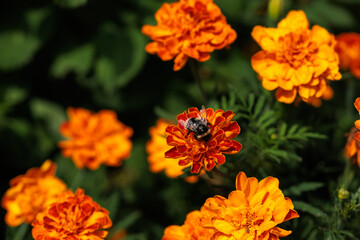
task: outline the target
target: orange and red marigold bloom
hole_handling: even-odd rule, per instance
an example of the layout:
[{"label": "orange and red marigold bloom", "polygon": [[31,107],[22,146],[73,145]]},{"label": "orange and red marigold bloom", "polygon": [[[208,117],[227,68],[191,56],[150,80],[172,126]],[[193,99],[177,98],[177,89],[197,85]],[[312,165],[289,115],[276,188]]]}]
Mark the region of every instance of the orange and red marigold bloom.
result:
[{"label": "orange and red marigold bloom", "polygon": [[[240,133],[240,127],[236,121],[232,121],[234,114],[230,111],[224,111],[220,109],[215,111],[211,108],[199,110],[194,107],[188,109],[188,112],[185,111],[177,116],[178,124],[169,126],[166,128],[167,142],[172,148],[165,153],[165,157],[179,159],[179,165],[186,166],[190,164],[192,173],[199,173],[201,169],[210,170],[214,168],[216,164],[220,165],[225,162],[225,156],[222,154],[236,154],[241,150],[242,146],[240,143],[233,139]],[[209,130],[206,136],[200,138],[194,131],[186,128],[187,119],[195,119],[205,121]]]},{"label": "orange and red marigold bloom", "polygon": [[193,58],[201,62],[206,61],[210,58],[210,53],[217,49],[221,49],[234,42],[237,36],[236,33],[227,22],[219,7],[210,0],[180,0],[173,3],[164,3],[155,15],[157,26],[143,25],[142,32],[150,37],[154,41],[146,45],[146,51],[152,54],[157,54],[164,62],[175,58],[174,63],[174,72],[183,68],[189,58]]},{"label": "orange and red marigold bloom", "polygon": [[67,112],[68,112],[69,121],[63,123],[60,127],[61,134],[67,138],[67,140],[59,142],[59,146],[62,150],[62,154],[67,157],[71,157],[77,168],[82,168],[87,167],[93,170],[97,169],[102,164],[110,166],[120,166],[123,160],[128,158],[130,155],[132,147],[132,143],[130,139],[133,133],[133,130],[118,120],[115,112],[110,110],[102,110],[97,113],[93,113],[88,110],[80,108],[69,108]]},{"label": "orange and red marigold bloom", "polygon": [[112,222],[109,217],[109,212],[98,204],[92,200],[92,198],[84,194],[84,190],[78,189],[75,194],[71,191],[67,191],[60,196],[57,201],[47,206],[46,209],[37,215],[33,223],[32,235],[35,240],[48,240],[63,239],[86,240],[98,240],[103,239],[107,236],[108,232],[104,230],[112,226]]},{"label": "orange and red marigold bloom", "polygon": [[342,68],[346,70],[350,70],[353,75],[358,78],[360,78],[360,34],[358,33],[351,32],[349,33],[343,33],[336,36],[336,42],[337,40],[336,48],[335,48],[339,56],[340,62],[340,68]]},{"label": "orange and red marigold bloom", "polygon": [[32,168],[27,171],[26,174],[15,177],[10,182],[10,188],[5,193],[2,199],[1,205],[7,212],[5,218],[6,224],[13,227],[17,226],[24,222],[28,224],[31,224],[35,218],[35,216],[58,197],[58,195],[67,190],[67,185],[55,176],[56,164],[49,160],[46,160],[40,168]]},{"label": "orange and red marigold bloom", "polygon": [[317,25],[313,26],[310,30],[308,21],[304,12],[300,10],[298,11],[290,11],[286,17],[278,23],[277,28],[268,28],[260,26],[255,26],[252,32],[252,36],[262,49],[252,57],[251,62],[253,68],[257,73],[261,81],[264,88],[271,91],[276,89],[276,97],[278,101],[286,103],[293,103],[296,98],[308,103],[318,106],[320,99],[326,99],[330,98],[327,80],[338,80],[342,77],[339,71],[339,58],[335,50],[335,46],[336,42],[334,36],[325,29]]},{"label": "orange and red marigold bloom", "polygon": [[[356,109],[359,113],[360,115],[360,97],[359,97],[355,100],[354,105]],[[355,131],[354,137],[356,140],[360,142],[360,133],[358,130],[356,133]],[[359,131],[360,129],[360,120],[356,120],[358,121],[355,121],[355,126]]]},{"label": "orange and red marigold bloom", "polygon": [[173,225],[169,226],[164,230],[164,234],[162,238],[162,240],[207,240],[211,239],[212,235],[214,234],[214,230],[210,228],[205,228],[201,226],[201,222],[200,220],[204,213],[199,211],[193,211],[189,213],[188,213],[186,217],[186,219],[183,225],[181,226]]},{"label": "orange and red marigold bloom", "polygon": [[214,240],[246,240],[251,239],[255,240],[266,239],[273,240],[287,236],[292,232],[277,227],[277,225],[290,219],[300,217],[295,210],[291,200],[285,197],[279,187],[279,182],[277,178],[272,177],[268,177],[260,181],[253,177],[247,178],[244,172],[240,172],[236,179],[236,190],[230,193],[228,197],[216,196],[212,198],[208,198],[201,210],[204,214],[201,218],[202,227],[212,229],[214,233],[211,239]]},{"label": "orange and red marigold bloom", "polygon": [[[171,149],[171,146],[167,145],[165,131],[165,129],[172,124],[164,119],[160,119],[156,122],[156,126],[151,127],[149,131],[151,138],[146,145],[146,152],[148,153],[148,157],[149,167],[152,172],[157,173],[165,170],[165,174],[170,178],[176,178],[184,173],[183,169],[190,166],[190,162],[188,165],[182,166],[179,165],[177,160],[170,158],[165,158],[165,152]],[[190,176],[185,179],[190,182],[195,182],[198,180],[198,176]]]},{"label": "orange and red marigold bloom", "polygon": [[345,155],[348,159],[352,159],[353,163],[357,163],[360,168],[360,142],[354,138],[355,135],[358,131],[358,129],[354,127],[353,127],[350,132],[348,136],[347,141],[345,147]]}]

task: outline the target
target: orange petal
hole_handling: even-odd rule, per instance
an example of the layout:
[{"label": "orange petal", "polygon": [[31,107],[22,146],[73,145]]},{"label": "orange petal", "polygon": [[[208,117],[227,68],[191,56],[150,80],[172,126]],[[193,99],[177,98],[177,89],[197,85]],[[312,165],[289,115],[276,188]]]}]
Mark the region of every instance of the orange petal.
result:
[{"label": "orange petal", "polygon": [[278,23],[277,27],[279,28],[283,28],[288,29],[292,31],[295,31],[299,29],[308,29],[309,27],[309,22],[304,11],[300,10],[296,11],[297,10],[293,10],[289,12],[285,18]]},{"label": "orange petal", "polygon": [[293,89],[289,91],[286,91],[280,88],[278,88],[275,94],[278,101],[283,102],[288,104],[293,103],[296,97],[296,93],[297,93],[296,89]]}]

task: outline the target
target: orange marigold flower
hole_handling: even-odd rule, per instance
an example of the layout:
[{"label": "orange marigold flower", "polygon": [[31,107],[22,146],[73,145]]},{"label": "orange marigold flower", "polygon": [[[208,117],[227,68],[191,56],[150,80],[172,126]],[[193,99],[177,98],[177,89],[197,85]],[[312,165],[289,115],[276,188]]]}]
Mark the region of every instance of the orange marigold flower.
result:
[{"label": "orange marigold flower", "polygon": [[277,225],[290,219],[300,217],[295,210],[291,200],[285,197],[279,187],[279,182],[277,178],[272,177],[268,177],[260,181],[253,177],[247,178],[244,172],[240,172],[236,179],[236,190],[231,192],[227,199],[221,196],[217,196],[207,199],[203,207],[208,213],[201,218],[202,226],[212,228],[215,232],[211,239],[214,240],[223,240],[227,239],[236,240],[243,240],[254,239],[252,240],[269,239],[273,240],[287,236],[292,232],[277,227]]},{"label": "orange marigold flower", "polygon": [[10,187],[3,196],[1,204],[3,208],[7,210],[5,221],[7,225],[14,227],[19,225],[24,222],[28,224],[32,223],[36,215],[41,211],[58,196],[58,195],[67,190],[67,186],[61,180],[54,176],[56,169],[56,164],[49,160],[46,160],[40,168],[30,168],[24,175],[20,175],[14,178],[10,182]]},{"label": "orange marigold flower", "polygon": [[146,45],[146,51],[151,54],[156,54],[164,61],[172,60],[175,56],[174,65],[174,71],[177,71],[184,67],[189,57],[202,62],[207,61],[210,57],[210,53],[217,49],[221,49],[229,45],[235,41],[237,34],[227,22],[225,17],[217,5],[213,3],[213,0],[180,0],[173,3],[164,3],[155,15],[157,26],[145,25],[142,28],[142,32],[150,37],[154,41]]},{"label": "orange marigold flower", "polygon": [[207,240],[211,239],[212,235],[214,234],[214,230],[210,228],[206,228],[199,226],[201,225],[200,218],[205,214],[199,211],[193,211],[189,213],[188,213],[185,220],[184,225],[180,226],[174,225],[168,226],[164,231],[164,235],[161,240]]},{"label": "orange marigold flower", "polygon": [[[360,115],[360,97],[359,97],[355,100],[354,105],[355,107],[359,113]],[[360,132],[356,132],[354,135],[354,138],[358,141],[360,142]],[[356,120],[358,121],[355,121],[355,124],[356,128],[360,130],[360,120]]]},{"label": "orange marigold flower", "polygon": [[112,222],[109,217],[109,212],[98,204],[92,200],[92,198],[84,194],[84,190],[78,188],[74,195],[73,191],[68,191],[59,196],[57,201],[47,206],[46,209],[37,215],[33,223],[32,235],[35,240],[50,240],[63,239],[86,240],[98,240],[103,239],[107,236],[108,232],[103,230],[112,226]]},{"label": "orange marigold flower", "polygon": [[355,77],[360,78],[360,34],[352,32],[348,33],[343,33],[336,36],[336,42],[337,40],[336,48],[335,48],[339,56],[340,60],[340,67],[346,70],[350,70]]},{"label": "orange marigold flower", "polygon": [[[171,123],[163,119],[159,119],[156,124],[156,126],[151,127],[149,131],[151,138],[146,145],[146,152],[148,153],[148,157],[149,167],[152,172],[157,173],[165,170],[165,174],[170,178],[176,178],[184,173],[183,169],[190,166],[190,162],[188,165],[182,166],[179,165],[177,160],[168,158],[165,158],[164,154],[171,148],[167,143],[166,140],[165,130]],[[198,176],[191,176],[184,179],[189,182],[195,182],[198,180]]]},{"label": "orange marigold flower", "polygon": [[191,165],[191,173],[199,173],[203,166],[206,170],[210,170],[214,168],[216,164],[222,165],[225,161],[225,156],[222,154],[236,154],[241,150],[242,145],[233,139],[240,133],[240,128],[237,122],[231,121],[235,115],[230,111],[224,111],[220,109],[215,111],[210,108],[206,109],[203,107],[200,112],[197,108],[193,107],[188,109],[188,113],[185,111],[177,116],[178,123],[176,126],[172,125],[166,128],[167,138],[167,144],[173,147],[165,153],[165,157],[170,158],[180,158],[179,165],[184,166]]},{"label": "orange marigold flower", "polygon": [[260,26],[255,26],[251,34],[255,41],[259,44],[262,49],[252,57],[251,62],[253,68],[258,74],[264,88],[271,91],[276,89],[276,97],[278,101],[290,104],[293,103],[297,96],[303,101],[317,105],[314,99],[326,98],[327,96],[323,97],[328,85],[327,80],[338,80],[342,77],[339,71],[339,58],[334,48],[336,43],[334,36],[325,29],[317,25],[309,29],[309,23],[304,12],[300,10],[298,11],[290,11],[286,17],[278,23],[277,28],[267,28]]},{"label": "orange marigold flower", "polygon": [[102,110],[97,113],[93,113],[85,109],[79,108],[68,108],[69,121],[61,124],[60,129],[61,134],[69,139],[67,140],[59,142],[59,146],[62,150],[62,154],[67,157],[71,157],[77,167],[82,168],[87,167],[93,170],[97,169],[102,164],[110,166],[120,166],[123,160],[129,157],[132,147],[132,143],[129,138],[132,136],[133,132],[132,128],[128,127],[118,120],[115,112],[110,110]]},{"label": "orange marigold flower", "polygon": [[358,131],[358,129],[354,127],[353,127],[350,132],[345,146],[345,154],[347,158],[352,159],[353,163],[357,162],[357,163],[360,168],[360,142],[355,139],[354,136]]}]

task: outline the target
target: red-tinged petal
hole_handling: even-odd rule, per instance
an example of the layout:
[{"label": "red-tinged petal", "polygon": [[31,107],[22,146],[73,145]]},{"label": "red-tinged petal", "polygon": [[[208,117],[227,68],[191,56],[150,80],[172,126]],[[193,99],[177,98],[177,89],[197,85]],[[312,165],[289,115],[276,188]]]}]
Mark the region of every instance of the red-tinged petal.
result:
[{"label": "red-tinged petal", "polygon": [[360,97],[356,98],[356,99],[354,103],[354,105],[356,109],[359,113],[360,115]]},{"label": "red-tinged petal", "polygon": [[176,147],[174,147],[172,148],[166,152],[165,153],[165,158],[177,158],[182,157],[182,154],[179,153]]},{"label": "red-tinged petal", "polygon": [[224,155],[222,154],[215,154],[213,155],[216,159],[218,164],[221,165],[225,163],[225,159],[226,160]]}]

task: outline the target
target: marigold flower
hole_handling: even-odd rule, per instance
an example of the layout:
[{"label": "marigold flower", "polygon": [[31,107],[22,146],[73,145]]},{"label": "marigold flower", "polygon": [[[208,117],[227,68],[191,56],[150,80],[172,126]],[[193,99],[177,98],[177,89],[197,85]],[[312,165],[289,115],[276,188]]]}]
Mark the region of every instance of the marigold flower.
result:
[{"label": "marigold flower", "polygon": [[129,138],[132,136],[133,132],[132,128],[128,127],[118,120],[115,112],[110,110],[102,110],[97,113],[93,113],[85,109],[79,108],[68,108],[69,121],[61,124],[60,129],[61,134],[69,139],[67,140],[59,142],[59,146],[62,150],[62,154],[67,157],[71,157],[77,168],[82,168],[87,167],[93,170],[97,169],[102,164],[110,166],[120,166],[123,160],[129,157],[132,147],[132,143]]},{"label": "marigold flower", "polygon": [[46,209],[37,215],[33,223],[32,235],[35,240],[75,239],[78,240],[98,240],[103,239],[107,236],[108,232],[103,230],[112,226],[108,211],[92,200],[92,198],[84,194],[84,190],[78,188],[74,195],[73,191],[68,191],[59,196],[57,201],[47,206]]},{"label": "marigold flower", "polygon": [[206,211],[211,212],[201,217],[202,226],[213,229],[215,232],[211,239],[214,240],[223,240],[227,239],[236,240],[245,240],[252,239],[256,240],[265,239],[270,239],[274,240],[287,236],[292,232],[277,227],[277,225],[290,219],[300,217],[295,210],[291,200],[285,197],[279,187],[279,182],[277,178],[272,177],[268,177],[260,181],[253,177],[247,178],[244,172],[240,172],[236,179],[236,190],[231,192],[227,198],[221,196],[217,196],[207,199],[203,207]]},{"label": "marigold flower", "polygon": [[[146,145],[146,152],[148,153],[148,157],[149,167],[152,172],[157,173],[165,170],[165,174],[170,178],[176,178],[184,173],[183,169],[190,166],[190,162],[188,165],[182,166],[179,165],[177,160],[168,158],[165,158],[164,154],[171,148],[166,141],[165,129],[171,124],[164,119],[160,119],[156,122],[156,126],[151,127],[149,131],[151,138]],[[191,176],[184,179],[189,182],[195,182],[198,180],[198,176]]]},{"label": "marigold flower", "polygon": [[276,89],[276,97],[278,101],[290,104],[293,103],[297,96],[304,102],[312,103],[316,99],[322,98],[327,88],[327,80],[338,80],[342,77],[339,71],[339,58],[334,49],[336,42],[334,36],[325,29],[317,25],[309,29],[309,23],[304,12],[300,10],[298,11],[290,11],[286,17],[278,23],[277,28],[267,28],[260,26],[255,26],[251,34],[255,41],[259,44],[262,49],[252,57],[251,62],[253,68],[258,74],[264,88],[271,91]]},{"label": "marigold flower", "polygon": [[211,239],[212,235],[214,234],[214,230],[209,228],[205,228],[200,226],[201,225],[200,218],[205,214],[199,211],[193,211],[189,213],[188,213],[185,220],[184,225],[180,226],[174,225],[168,226],[164,231],[164,235],[161,240],[207,240]]},{"label": "marigold flower", "polygon": [[[191,164],[191,173],[199,173],[203,166],[206,170],[210,170],[214,168],[216,164],[222,165],[225,161],[225,156],[222,154],[236,154],[241,150],[242,145],[233,139],[240,133],[240,128],[237,122],[231,121],[235,115],[230,111],[224,111],[220,109],[215,111],[210,108],[206,109],[204,108],[200,111],[194,107],[188,109],[188,112],[185,111],[177,116],[178,123],[176,126],[172,125],[166,128],[167,142],[172,148],[165,153],[165,157],[170,158],[180,158],[179,165],[184,166]],[[206,122],[207,127],[201,126],[209,129],[208,133],[205,137],[199,138],[195,132],[186,128],[186,122],[188,119]]]},{"label": "marigold flower", "polygon": [[20,175],[14,178],[10,182],[10,187],[3,196],[1,204],[3,208],[7,210],[5,221],[7,225],[14,227],[19,225],[24,222],[28,224],[32,223],[36,215],[41,211],[59,195],[67,189],[66,184],[56,177],[54,176],[56,169],[56,164],[49,160],[46,160],[40,168],[30,168],[24,175]]},{"label": "marigold flower", "polygon": [[164,3],[155,15],[157,26],[145,25],[142,28],[142,32],[150,37],[154,42],[148,43],[145,49],[149,54],[156,54],[164,61],[172,60],[175,56],[174,65],[174,71],[177,71],[184,67],[189,57],[197,60],[201,62],[206,61],[210,58],[210,53],[217,49],[221,49],[229,45],[235,41],[237,34],[227,22],[225,17],[217,5],[213,3],[213,0],[180,0],[173,3]]},{"label": "marigold flower", "polygon": [[336,48],[335,48],[339,56],[340,60],[340,68],[342,68],[346,70],[350,70],[355,77],[360,78],[360,34],[358,33],[351,32],[349,33],[343,33],[336,36],[336,42],[337,40]]},{"label": "marigold flower", "polygon": [[345,147],[345,154],[348,159],[352,159],[353,163],[357,163],[360,168],[360,142],[355,139],[354,136],[358,131],[358,129],[354,127],[355,128],[352,128],[348,136],[348,138]]},{"label": "marigold flower", "polygon": [[[359,97],[355,100],[354,105],[355,107],[359,113],[360,115],[360,97]],[[356,131],[358,132],[355,132],[354,137],[356,140],[360,142],[360,132]],[[360,129],[360,120],[356,120],[358,121],[355,121],[355,126],[359,131]]]}]

